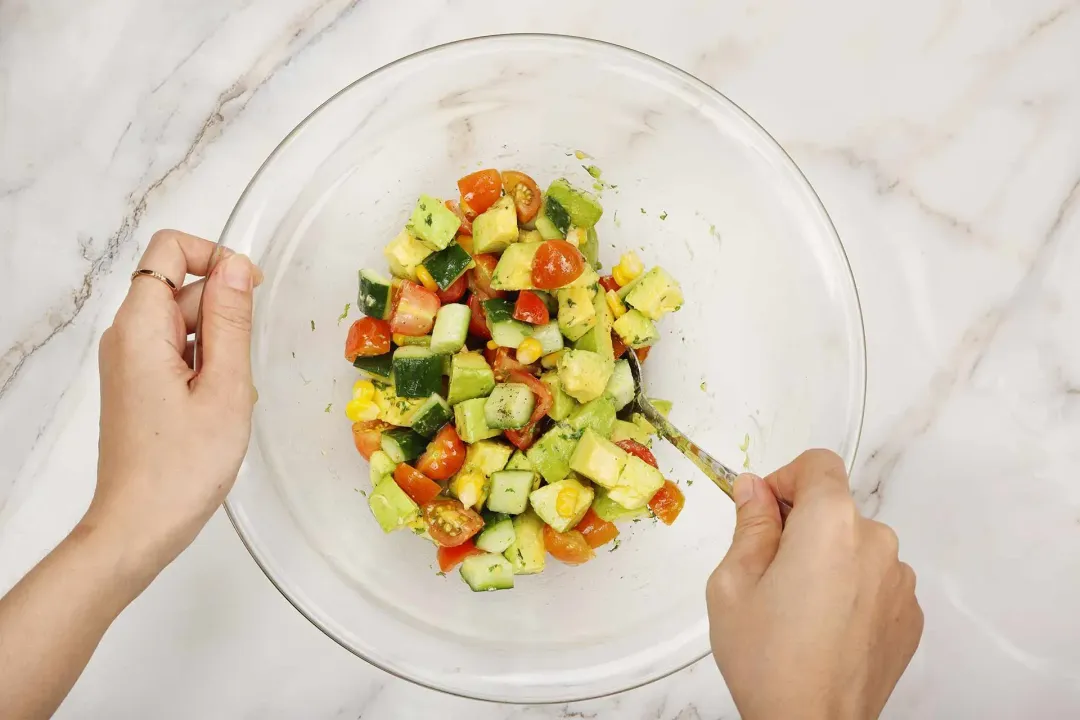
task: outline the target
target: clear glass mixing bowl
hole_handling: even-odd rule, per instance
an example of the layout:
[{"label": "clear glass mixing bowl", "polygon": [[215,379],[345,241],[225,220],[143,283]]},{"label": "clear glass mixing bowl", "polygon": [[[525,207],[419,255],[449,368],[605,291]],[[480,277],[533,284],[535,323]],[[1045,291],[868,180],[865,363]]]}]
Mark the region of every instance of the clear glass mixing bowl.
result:
[{"label": "clear glass mixing bowl", "polygon": [[456,178],[481,166],[523,169],[544,185],[560,175],[588,188],[587,163],[603,169],[605,213],[598,227],[603,262],[609,267],[625,249],[637,249],[647,266],[660,263],[682,282],[684,309],[661,322],[662,339],[645,365],[650,395],[674,400],[673,420],[701,445],[733,466],[768,472],[809,446],[832,447],[850,464],[856,451],[864,403],[864,339],[856,290],[843,248],[822,205],[803,175],[769,135],[733,103],[702,82],[649,56],[599,42],[553,36],[501,36],[458,42],[402,59],[354,83],[317,109],[282,142],[247,187],[223,233],[222,244],[250,254],[267,276],[257,295],[254,341],[255,382],[260,393],[250,453],[226,508],[254,558],[289,601],[336,642],[380,668],[432,688],[481,699],[546,703],[598,696],[649,682],[698,660],[709,651],[703,585],[730,542],[733,504],[672,449],[661,442],[655,451],[666,474],[682,481],[687,507],[673,528],[646,521],[626,526],[619,547],[578,568],[550,561],[544,574],[520,578],[513,591],[474,595],[457,577],[436,575],[434,547],[408,532],[384,536],[367,509],[368,468],[354,448],[343,410],[357,372],[341,357],[348,321],[337,320],[346,302],[355,302],[358,267],[386,269],[382,248],[398,232],[420,192],[454,196]]}]

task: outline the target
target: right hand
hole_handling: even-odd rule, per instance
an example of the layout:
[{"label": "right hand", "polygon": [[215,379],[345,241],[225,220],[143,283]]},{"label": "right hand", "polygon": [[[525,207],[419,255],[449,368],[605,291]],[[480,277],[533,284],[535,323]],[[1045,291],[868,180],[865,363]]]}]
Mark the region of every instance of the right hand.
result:
[{"label": "right hand", "polygon": [[[811,450],[764,479],[745,473],[736,482],[737,523],[731,548],[708,582],[707,595],[713,653],[742,717],[751,720],[779,718],[863,719],[877,717],[917,648],[923,630],[923,615],[915,596],[915,573],[898,559],[898,538],[889,526],[861,517],[849,493],[847,475],[841,458],[826,450]],[[786,499],[794,508],[782,526],[776,497]]]}]

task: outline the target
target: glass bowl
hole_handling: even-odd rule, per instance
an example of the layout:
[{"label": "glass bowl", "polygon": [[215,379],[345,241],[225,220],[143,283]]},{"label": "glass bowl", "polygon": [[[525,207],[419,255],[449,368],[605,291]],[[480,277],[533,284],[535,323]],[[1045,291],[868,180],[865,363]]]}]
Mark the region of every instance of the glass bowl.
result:
[{"label": "glass bowl", "polygon": [[709,651],[703,584],[730,542],[734,505],[670,447],[656,443],[661,469],[685,488],[688,506],[672,528],[647,520],[624,526],[618,547],[602,548],[592,562],[573,568],[551,560],[542,575],[520,577],[512,592],[472,593],[456,574],[438,576],[433,545],[405,531],[384,536],[367,509],[368,467],[355,450],[343,411],[358,373],[342,357],[345,334],[356,313],[339,320],[346,302],[355,302],[358,268],[387,269],[382,247],[400,230],[419,193],[454,197],[456,178],[480,167],[524,169],[543,186],[560,175],[585,188],[594,183],[583,165],[602,169],[604,216],[597,227],[606,268],[624,251],[636,248],[646,265],[661,264],[681,281],[686,304],[659,324],[663,336],[644,366],[650,395],[674,401],[672,420],[706,449],[733,466],[769,472],[809,446],[833,448],[851,465],[860,433],[865,387],[864,340],[856,288],[841,243],[819,199],[797,167],[769,135],[733,103],[694,77],[643,54],[587,39],[529,35],[479,38],[442,46],[397,61],[351,84],[313,112],[274,151],[247,187],[224,230],[221,243],[251,255],[267,276],[257,296],[253,345],[254,378],[260,394],[248,459],[225,506],[242,539],[270,579],[297,609],[343,647],[390,673],[438,690],[495,701],[559,702],[598,696],[644,684],[691,664]]}]

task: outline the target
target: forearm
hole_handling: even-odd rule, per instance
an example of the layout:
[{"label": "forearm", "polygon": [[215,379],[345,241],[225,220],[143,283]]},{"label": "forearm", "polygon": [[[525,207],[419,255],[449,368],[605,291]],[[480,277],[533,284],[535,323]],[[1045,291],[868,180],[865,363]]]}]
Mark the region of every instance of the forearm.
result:
[{"label": "forearm", "polygon": [[115,618],[147,585],[155,574],[144,569],[120,537],[82,523],[0,601],[0,718],[47,718],[57,708],[81,673],[104,633]]}]

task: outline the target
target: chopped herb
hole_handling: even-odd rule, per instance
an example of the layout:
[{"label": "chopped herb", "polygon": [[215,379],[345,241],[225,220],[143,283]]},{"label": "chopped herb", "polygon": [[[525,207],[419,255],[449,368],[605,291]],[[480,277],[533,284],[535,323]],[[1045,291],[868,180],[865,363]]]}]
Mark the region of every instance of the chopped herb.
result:
[{"label": "chopped herb", "polygon": [[340,326],[341,321],[347,318],[351,307],[351,303],[346,303],[344,307],[343,312],[339,315],[338,319],[338,323]]},{"label": "chopped herb", "polygon": [[291,354],[293,359],[297,358],[296,357],[296,354],[294,350]]},{"label": "chopped herb", "polygon": [[590,165],[586,166],[582,166],[592,177],[596,179],[600,179],[602,172],[600,168],[595,165]]},{"label": "chopped herb", "polygon": [[613,552],[619,548],[621,543],[620,542],[619,538],[615,538],[613,541],[612,546],[609,552]]},{"label": "chopped herb", "polygon": [[664,220],[668,217],[668,213],[664,210],[659,216],[659,220]]},{"label": "chopped herb", "polygon": [[642,215],[647,214],[645,209],[643,207],[639,209]]},{"label": "chopped herb", "polygon": [[699,386],[701,391],[703,392],[707,392],[707,383],[704,381],[702,381]]},{"label": "chopped herb", "polygon": [[743,465],[743,469],[747,469],[746,470],[750,469],[750,463],[749,454],[744,457]]},{"label": "chopped herb", "polygon": [[438,571],[437,573],[436,571],[436,575],[440,577],[446,577],[446,573],[442,571]]},{"label": "chopped herb", "polygon": [[328,403],[325,408],[324,411],[326,413],[331,413],[332,403]]},{"label": "chopped herb", "polygon": [[362,489],[358,491],[362,496],[367,497],[366,491],[362,490]]},{"label": "chopped herb", "polygon": [[425,224],[429,226],[433,226],[433,215],[430,213],[428,213],[424,220]]},{"label": "chopped herb", "polygon": [[316,321],[312,320],[310,322],[311,331],[314,332],[315,330],[315,322]]},{"label": "chopped herb", "polygon": [[425,531],[423,529],[419,528],[413,528],[413,531],[415,535],[421,536],[423,535]]},{"label": "chopped herb", "polygon": [[750,437],[748,433],[746,433],[742,442],[739,446],[739,449],[744,452],[747,452],[750,444]]},{"label": "chopped herb", "polygon": [[495,572],[499,569],[499,565],[492,565],[488,567],[489,571],[490,572]]},{"label": "chopped herb", "polygon": [[692,479],[688,479],[687,481],[687,485],[688,487],[693,485],[694,481]]}]

